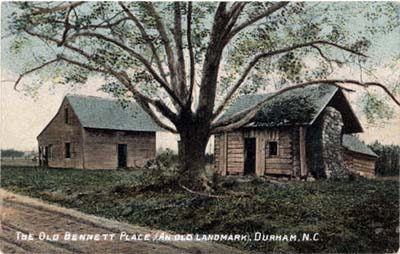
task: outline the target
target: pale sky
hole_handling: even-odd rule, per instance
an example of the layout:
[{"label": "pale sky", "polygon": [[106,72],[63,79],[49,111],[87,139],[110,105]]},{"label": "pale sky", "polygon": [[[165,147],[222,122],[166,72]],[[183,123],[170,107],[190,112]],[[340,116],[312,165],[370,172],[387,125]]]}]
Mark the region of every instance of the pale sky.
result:
[{"label": "pale sky", "polygon": [[[97,91],[103,81],[101,79],[91,78],[83,88],[75,89],[55,84],[45,84],[40,88],[38,96],[34,98],[27,96],[22,92],[13,91],[13,82],[2,82],[5,80],[16,80],[18,76],[17,68],[20,62],[15,60],[12,56],[8,55],[5,50],[9,43],[8,39],[2,40],[1,51],[1,85],[0,90],[1,112],[1,148],[12,148],[24,150],[28,150],[37,149],[37,144],[36,137],[55,114],[58,109],[64,96],[68,93],[73,93],[86,95],[105,96],[109,96],[107,94]],[[365,133],[360,135],[361,139],[368,143],[378,140],[383,143],[388,144],[400,144],[400,111],[397,107],[394,118],[387,122],[382,122],[377,126],[368,126],[364,118],[360,112],[357,103],[360,94],[356,93],[348,96],[362,123]],[[400,51],[400,34],[389,34],[379,39],[375,46],[373,56],[377,66],[376,74],[378,79],[400,81],[399,74],[391,72],[384,66],[382,62],[384,58],[391,55],[391,53]],[[166,133],[162,133],[157,135],[157,148],[168,148],[176,149],[176,139],[173,135]],[[342,69],[341,76],[354,79],[358,79],[359,73],[355,70],[350,70]],[[32,81],[32,77],[27,77],[21,84],[21,88]],[[3,7],[1,13],[3,18],[6,13]],[[2,37],[4,34],[4,24],[2,24]],[[211,152],[212,147],[208,147],[208,152]],[[34,51],[35,47],[30,50]]]}]

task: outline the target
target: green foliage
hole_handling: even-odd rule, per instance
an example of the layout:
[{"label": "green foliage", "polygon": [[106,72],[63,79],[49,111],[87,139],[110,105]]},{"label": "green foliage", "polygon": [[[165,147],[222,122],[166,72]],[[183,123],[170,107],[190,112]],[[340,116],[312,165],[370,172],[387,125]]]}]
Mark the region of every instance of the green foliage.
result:
[{"label": "green foliage", "polygon": [[178,157],[177,153],[172,150],[168,148],[164,150],[160,150],[157,152],[156,159],[157,162],[165,167],[170,168],[176,166],[178,163]]},{"label": "green foliage", "polygon": [[13,42],[10,47],[10,52],[16,55],[20,54],[28,44],[29,43],[29,39],[27,36],[19,35],[20,36],[16,36]]},{"label": "green foliage", "polygon": [[399,176],[400,172],[400,146],[396,145],[384,145],[377,141],[372,144],[368,146],[379,156],[377,162],[376,160],[375,169],[377,174],[383,176]]},{"label": "green foliage", "polygon": [[23,151],[19,151],[14,149],[2,149],[1,152],[1,157],[23,157],[25,153]]},{"label": "green foliage", "polygon": [[245,183],[240,183],[233,178],[226,179],[221,182],[221,191],[229,196],[232,192],[250,194],[242,197],[234,195],[227,198],[218,199],[193,195],[179,188],[168,192],[165,188],[144,190],[139,171],[108,171],[94,170],[89,173],[85,170],[2,168],[2,187],[12,191],[40,198],[85,212],[136,224],[183,233],[229,233],[252,234],[257,231],[268,234],[319,233],[321,240],[317,242],[252,242],[226,243],[237,247],[259,252],[273,253],[392,253],[398,250],[399,242],[396,228],[399,224],[399,180],[371,180],[360,178],[332,181],[271,183],[255,180]]},{"label": "green foliage", "polygon": [[[82,36],[72,39],[70,44],[86,52],[92,59],[77,56],[76,52],[47,40],[40,40],[33,37],[28,37],[37,44],[35,52],[30,51],[25,30],[35,31],[51,38],[62,38],[65,32],[67,36],[83,32],[93,32],[110,37],[140,54],[155,66],[154,56],[147,42],[142,37],[134,22],[127,20],[125,14],[117,2],[100,2],[85,3],[74,8],[70,14],[66,9],[56,12],[33,15],[36,11],[57,6],[57,2],[20,2],[6,3],[10,11],[5,23],[7,27],[5,30],[14,36],[11,48],[14,53],[24,59],[35,53],[37,58],[50,59],[58,54],[62,54],[96,69],[105,64],[117,72],[127,71],[132,82],[142,92],[151,97],[164,97],[164,92],[147,72],[140,61],[115,44],[98,38]],[[315,40],[323,40],[342,45],[363,53],[368,52],[380,35],[398,31],[398,5],[389,2],[369,3],[293,2],[272,15],[262,19],[233,38],[224,52],[223,59],[223,70],[217,91],[223,95],[233,83],[253,56],[257,54]],[[326,77],[333,73],[332,65],[327,63],[327,59],[339,59],[333,67],[341,67],[340,61],[352,67],[359,67],[361,59],[329,46],[319,45],[325,57],[321,56],[317,49],[311,47],[301,48],[260,61],[251,74],[246,85],[242,86],[242,93],[253,93],[273,85],[277,88],[290,84],[312,79],[318,79]],[[213,19],[218,3],[212,2],[194,2],[193,6],[191,35],[196,63],[199,77],[205,53],[209,42]],[[154,18],[142,2],[130,2],[125,4],[140,21],[154,45],[157,53],[163,61],[167,58],[163,46],[165,42],[160,37]],[[172,41],[172,32],[174,28],[173,2],[158,2],[153,4],[157,11],[161,13],[166,32]],[[69,64],[63,64],[62,69],[56,76],[58,83],[61,75],[63,83],[84,83],[89,73],[81,72]],[[253,2],[247,3],[237,22],[239,24],[263,12],[274,4],[273,2]],[[185,18],[188,10],[188,3],[181,2],[182,19],[182,34],[186,35],[187,29]],[[124,97],[118,87],[110,86],[106,91]],[[183,48],[187,54],[188,44],[186,36],[183,36]],[[99,74],[116,83],[111,74]],[[68,14],[69,30],[65,30],[65,20]],[[228,3],[228,9],[233,4]]]},{"label": "green foliage", "polygon": [[365,103],[364,104],[363,110],[367,118],[369,124],[377,124],[378,122],[382,122],[382,120],[387,120],[391,119],[394,115],[394,110],[389,106],[387,101],[383,98],[381,98],[376,95],[369,93],[367,93],[367,94],[364,98]]}]

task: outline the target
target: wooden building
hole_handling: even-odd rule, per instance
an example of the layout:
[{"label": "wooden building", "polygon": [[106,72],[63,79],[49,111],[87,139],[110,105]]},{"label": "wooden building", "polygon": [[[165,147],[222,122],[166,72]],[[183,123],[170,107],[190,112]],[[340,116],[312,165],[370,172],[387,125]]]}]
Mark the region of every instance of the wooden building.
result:
[{"label": "wooden building", "polygon": [[[274,176],[285,176],[289,178],[306,178],[311,175],[317,178],[322,178],[345,175],[352,172],[367,176],[373,176],[375,163],[377,156],[364,144],[353,135],[363,131],[358,119],[341,89],[331,85],[315,85],[288,91],[271,99],[246,125],[234,131],[215,134],[215,168],[221,175],[244,175],[248,174]],[[266,98],[272,94],[256,94],[239,97],[221,118],[221,120],[236,113]]]},{"label": "wooden building", "polygon": [[61,168],[102,169],[111,169],[143,166],[147,160],[155,158],[156,148],[156,131],[162,131],[143,110],[134,102],[124,107],[116,100],[87,96],[68,95],[64,98],[58,112],[37,137],[39,148],[39,159],[42,166]]}]

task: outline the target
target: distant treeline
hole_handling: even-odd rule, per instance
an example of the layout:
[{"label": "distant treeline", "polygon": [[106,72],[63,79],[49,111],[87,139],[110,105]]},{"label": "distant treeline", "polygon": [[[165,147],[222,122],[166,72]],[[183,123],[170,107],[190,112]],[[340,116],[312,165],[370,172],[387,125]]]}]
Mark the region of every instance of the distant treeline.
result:
[{"label": "distant treeline", "polygon": [[1,153],[1,157],[15,158],[19,158],[24,156],[25,154],[25,152],[12,149],[5,149],[3,150],[2,148]]},{"label": "distant treeline", "polygon": [[400,146],[396,145],[384,145],[377,141],[369,146],[379,157],[376,163],[376,174],[383,176],[398,176],[400,171]]}]

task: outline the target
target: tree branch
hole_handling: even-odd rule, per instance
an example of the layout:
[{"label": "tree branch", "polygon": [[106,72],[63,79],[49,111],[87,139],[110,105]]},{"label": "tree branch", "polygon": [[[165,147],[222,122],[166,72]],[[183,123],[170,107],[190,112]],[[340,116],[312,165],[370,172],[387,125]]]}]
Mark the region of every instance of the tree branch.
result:
[{"label": "tree branch", "polygon": [[39,10],[31,13],[31,15],[35,16],[37,15],[41,15],[51,13],[64,10],[72,7],[73,8],[78,6],[86,2],[82,1],[79,1],[77,2],[73,2],[69,4],[61,5],[51,8],[39,8]]},{"label": "tree branch", "polygon": [[247,21],[237,26],[238,27],[233,28],[228,37],[230,41],[231,37],[232,38],[242,30],[247,27],[253,24],[263,18],[268,16],[286,6],[290,2],[280,2],[276,3],[270,7],[264,12],[253,17]]},{"label": "tree branch", "polygon": [[339,65],[341,65],[345,63],[337,59],[333,59],[328,57],[323,53],[322,49],[315,45],[312,45],[312,47],[316,49],[322,58],[328,62],[329,63],[333,62]]},{"label": "tree branch", "polygon": [[177,90],[178,90],[176,73],[175,66],[175,59],[174,55],[167,32],[165,28],[165,26],[159,14],[155,8],[152,2],[143,2],[144,7],[149,11],[150,15],[154,17],[156,24],[157,29],[161,37],[167,57],[168,63],[168,67],[170,71],[172,87],[176,94],[178,94]]},{"label": "tree branch", "polygon": [[180,2],[174,2],[174,28],[173,32],[176,48],[177,60],[176,65],[178,88],[178,93],[180,97],[181,98],[186,98],[186,80],[185,61],[183,49],[182,34],[181,13],[181,9]]},{"label": "tree branch", "polygon": [[153,120],[155,122],[161,127],[171,132],[172,133],[177,133],[177,130],[174,128],[162,122],[159,118],[150,107],[148,103],[143,103],[145,104],[140,104],[140,105],[149,115]]},{"label": "tree branch", "polygon": [[[346,79],[340,80],[342,79],[330,79],[326,80],[317,80],[305,82],[299,85],[305,86],[315,84],[333,83],[340,84],[351,84],[360,86],[365,88],[374,87],[378,87],[382,89],[391,99],[397,106],[400,106],[400,99],[395,96],[386,86],[378,82],[361,82],[356,80]],[[343,89],[345,88],[338,86]]]},{"label": "tree branch", "polygon": [[66,15],[64,23],[64,29],[65,27],[63,34],[62,33],[62,38],[61,43],[57,46],[62,46],[62,45],[67,37],[68,31],[69,31],[71,27],[69,23],[69,18],[70,14],[74,7],[70,7],[67,12]]},{"label": "tree branch", "polygon": [[90,71],[97,72],[105,74],[110,74],[107,71],[102,69],[96,68],[87,64],[73,60],[68,58],[63,55],[58,55],[58,57],[59,59],[76,66],[86,69]]},{"label": "tree branch", "polygon": [[[171,117],[176,121],[176,116],[174,116],[172,112],[168,112],[165,110],[166,106],[159,102],[146,97],[141,95],[135,90],[128,80],[121,80],[121,76],[116,73],[113,73],[115,77],[125,84],[130,83],[127,87],[129,91],[131,91],[135,99],[141,106],[159,126],[171,132],[176,133],[177,131],[173,128],[163,123],[151,109],[149,106],[149,103],[156,105],[158,109]],[[56,59],[54,59],[21,74],[15,83],[14,88],[17,91],[17,86],[23,77],[28,74],[43,68],[50,64],[60,61],[64,61],[68,63],[90,71],[97,72],[105,74],[109,74],[113,71],[108,71],[96,68],[81,62],[76,61],[68,58],[63,55],[58,55]]]},{"label": "tree branch", "polygon": [[341,45],[327,41],[319,40],[309,42],[295,45],[276,50],[258,54],[249,62],[243,73],[226,95],[222,102],[217,108],[213,116],[213,120],[217,118],[221,114],[223,110],[229,102],[232,97],[246,79],[250,72],[254,67],[261,59],[269,57],[280,54],[286,53],[300,48],[309,47],[316,47],[315,45],[321,44],[324,45],[329,45],[351,53],[365,57],[368,57],[361,53]]},{"label": "tree branch", "polygon": [[204,61],[202,69],[202,78],[200,84],[199,98],[196,112],[196,116],[200,119],[205,119],[208,121],[212,118],[216,94],[216,87],[223,51],[226,44],[222,39],[226,33],[226,26],[229,21],[229,18],[226,11],[227,2],[220,2],[215,12],[208,45],[204,57]]},{"label": "tree branch", "polygon": [[191,35],[192,15],[192,11],[193,7],[192,6],[192,1],[188,2],[187,23],[187,36],[188,48],[190,60],[190,78],[188,94],[188,104],[190,107],[192,102],[193,96],[192,92],[193,93],[195,77],[195,61],[194,52]]},{"label": "tree branch", "polygon": [[[103,62],[96,63],[100,65],[106,69],[105,73],[106,73],[114,77],[126,86],[132,93],[135,99],[136,100],[145,102],[151,104],[156,108],[173,123],[176,124],[177,120],[177,115],[168,108],[162,101],[158,100],[154,100],[144,95],[135,89],[132,84],[128,76],[125,72],[120,72],[118,73],[108,66]],[[90,61],[97,61],[91,57],[91,55],[79,48],[74,47],[68,44],[67,40],[63,45],[67,48],[85,57]],[[57,45],[60,41],[56,39],[27,30],[24,31],[33,36],[46,40],[53,42]]]},{"label": "tree branch", "polygon": [[55,59],[48,61],[42,64],[41,65],[24,72],[25,73],[20,74],[17,80],[15,81],[13,89],[17,91],[20,91],[17,88],[18,85],[22,79],[23,78],[27,75],[31,73],[39,70],[53,63],[60,61],[60,59],[56,58]]},{"label": "tree branch", "polygon": [[235,2],[231,7],[231,8],[228,15],[230,20],[229,21],[226,26],[226,30],[225,32],[226,34],[223,39],[224,41],[226,45],[232,37],[231,36],[232,29],[235,25],[243,9],[247,3],[245,2]]},{"label": "tree branch", "polygon": [[319,84],[328,84],[332,85],[349,92],[355,92],[353,90],[338,84],[351,84],[360,86],[366,88],[373,86],[379,87],[383,89],[386,94],[400,107],[400,102],[388,88],[382,84],[375,82],[366,82],[364,83],[356,80],[340,79],[325,79],[323,80],[317,80],[309,81],[299,84],[292,86],[286,87],[269,96],[257,103],[229,117],[216,122],[211,125],[211,133],[216,133],[220,132],[233,130],[239,128],[248,123],[265,104],[272,99],[279,95],[291,90],[299,88],[303,88],[307,86]]},{"label": "tree branch", "polygon": [[167,77],[166,75],[159,56],[153,42],[143,26],[137,17],[125,6],[123,2],[118,2],[119,4],[127,15],[129,19],[133,21],[136,26],[139,30],[143,38],[148,44],[149,45],[152,52],[161,75],[166,83],[167,81]]},{"label": "tree branch", "polygon": [[84,32],[80,33],[77,33],[70,36],[67,40],[68,41],[69,41],[73,40],[78,37],[90,37],[99,39],[105,41],[109,42],[119,47],[130,54],[132,56],[137,59],[145,66],[148,71],[154,78],[167,92],[171,97],[179,106],[183,107],[183,104],[180,99],[176,94],[169,86],[158,74],[152,67],[150,62],[146,60],[143,56],[134,50],[126,46],[122,43],[106,36],[102,34],[91,32]]}]

